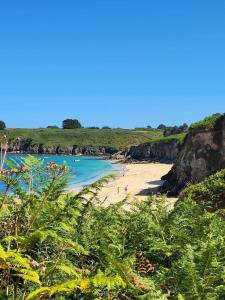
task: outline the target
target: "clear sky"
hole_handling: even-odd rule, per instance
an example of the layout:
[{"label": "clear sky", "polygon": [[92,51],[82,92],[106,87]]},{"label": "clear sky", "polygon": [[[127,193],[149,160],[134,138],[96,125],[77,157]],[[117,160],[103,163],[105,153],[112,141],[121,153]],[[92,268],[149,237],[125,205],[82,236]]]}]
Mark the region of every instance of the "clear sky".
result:
[{"label": "clear sky", "polygon": [[78,118],[84,126],[108,126],[130,128],[149,125],[156,126],[160,123],[171,125],[196,121],[215,112],[225,112],[225,0],[70,0],[0,0],[0,119],[4,120],[8,127],[44,127],[48,125],[61,125],[61,121],[66,118]]}]

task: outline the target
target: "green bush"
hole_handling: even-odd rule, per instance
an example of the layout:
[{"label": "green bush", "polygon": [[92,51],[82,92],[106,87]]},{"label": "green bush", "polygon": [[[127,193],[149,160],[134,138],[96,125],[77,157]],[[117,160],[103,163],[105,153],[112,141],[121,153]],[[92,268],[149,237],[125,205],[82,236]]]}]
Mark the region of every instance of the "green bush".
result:
[{"label": "green bush", "polygon": [[181,192],[179,198],[182,202],[185,198],[190,198],[195,201],[197,202],[201,202],[206,208],[207,206],[209,210],[215,210],[219,208],[225,208],[225,169],[222,170],[208,177],[201,182],[190,186]]},{"label": "green bush", "polygon": [[0,130],[4,130],[6,127],[5,122],[4,122],[0,120]]},{"label": "green bush", "polygon": [[62,128],[65,129],[71,129],[80,128],[82,127],[80,122],[76,119],[65,119],[64,121],[63,119]]},{"label": "green bush", "polygon": [[217,113],[210,116],[209,116],[205,118],[202,121],[194,123],[190,126],[190,130],[193,131],[201,130],[210,129],[214,128],[217,123],[224,115],[219,114],[221,113]]}]

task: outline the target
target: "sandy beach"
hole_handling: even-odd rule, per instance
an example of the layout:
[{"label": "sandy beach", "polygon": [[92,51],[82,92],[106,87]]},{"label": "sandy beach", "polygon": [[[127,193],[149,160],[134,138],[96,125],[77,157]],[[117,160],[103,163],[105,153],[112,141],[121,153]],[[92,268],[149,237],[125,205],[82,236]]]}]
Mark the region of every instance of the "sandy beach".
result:
[{"label": "sandy beach", "polygon": [[[124,176],[121,176],[105,185],[99,195],[100,199],[103,200],[105,199],[104,205],[109,205],[117,202],[124,199],[126,196],[135,197],[140,200],[144,200],[152,193],[156,192],[159,187],[163,182],[160,178],[168,172],[171,168],[173,164],[151,163],[142,163],[138,164],[126,164],[122,166],[125,168]],[[171,199],[172,203],[176,199]]]}]

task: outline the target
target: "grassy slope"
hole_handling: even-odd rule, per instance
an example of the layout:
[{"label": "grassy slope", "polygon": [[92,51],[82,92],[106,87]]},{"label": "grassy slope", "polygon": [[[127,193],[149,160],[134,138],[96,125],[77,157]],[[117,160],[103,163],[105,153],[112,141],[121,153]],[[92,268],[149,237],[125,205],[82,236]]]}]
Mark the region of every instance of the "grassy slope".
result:
[{"label": "grassy slope", "polygon": [[225,114],[221,114],[217,113],[207,117],[203,120],[192,124],[187,132],[179,133],[181,134],[176,134],[165,137],[159,137],[149,141],[150,144],[160,142],[169,142],[173,140],[176,140],[182,144],[185,138],[189,132],[194,133],[192,132],[197,132],[203,130],[213,129],[217,125],[220,120],[225,117]]},{"label": "grassy slope", "polygon": [[60,146],[67,147],[75,145],[82,146],[103,146],[119,148],[123,148],[127,146],[143,143],[153,139],[160,138],[162,137],[162,131],[158,130],[139,130],[117,129],[92,129],[83,128],[79,129],[71,129],[67,130],[61,129],[8,129],[2,132],[2,134],[6,134],[9,139],[16,139],[18,136],[22,138],[32,138],[32,144],[43,144],[48,147],[55,146]]},{"label": "grassy slope", "polygon": [[163,142],[169,142],[175,140],[181,143],[183,142],[185,137],[186,137],[187,133],[186,132],[184,133],[176,134],[165,137],[157,138],[149,142],[152,144],[152,143]]}]

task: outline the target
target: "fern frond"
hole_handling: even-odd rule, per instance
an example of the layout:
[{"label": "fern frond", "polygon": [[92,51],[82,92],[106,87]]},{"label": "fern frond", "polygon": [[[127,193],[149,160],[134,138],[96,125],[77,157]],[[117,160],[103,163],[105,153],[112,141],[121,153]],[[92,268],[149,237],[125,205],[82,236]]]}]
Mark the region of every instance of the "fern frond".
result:
[{"label": "fern frond", "polygon": [[38,273],[34,271],[25,269],[19,269],[18,272],[20,272],[15,274],[12,276],[17,276],[24,279],[25,280],[26,280],[39,284],[41,284]]},{"label": "fern frond", "polygon": [[7,257],[7,261],[9,262],[11,266],[18,269],[19,268],[30,269],[30,266],[26,259],[24,258],[18,253],[11,251],[7,251],[6,253]]},{"label": "fern frond", "polygon": [[70,276],[74,276],[78,278],[80,277],[81,271],[80,269],[73,267],[65,265],[57,265],[56,264],[55,269],[57,269],[61,271]]},{"label": "fern frond", "polygon": [[78,279],[72,280],[59,285],[54,286],[49,288],[45,287],[41,288],[30,294],[28,296],[25,300],[36,299],[33,297],[39,297],[39,299],[44,296],[52,296],[55,294],[63,292],[70,292],[78,290],[82,291],[83,293],[87,293],[91,287],[104,289],[111,290],[120,288],[124,288],[126,285],[125,283],[120,276],[110,277],[108,277],[100,273],[99,272],[96,276],[88,278]]},{"label": "fern frond", "polygon": [[40,288],[30,293],[26,298],[26,300],[40,299],[44,297],[47,297],[49,294],[51,289],[47,287],[43,287],[41,288]]},{"label": "fern frond", "polygon": [[0,259],[5,261],[7,257],[7,255],[3,247],[0,245]]}]

